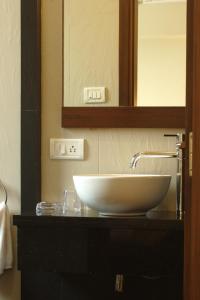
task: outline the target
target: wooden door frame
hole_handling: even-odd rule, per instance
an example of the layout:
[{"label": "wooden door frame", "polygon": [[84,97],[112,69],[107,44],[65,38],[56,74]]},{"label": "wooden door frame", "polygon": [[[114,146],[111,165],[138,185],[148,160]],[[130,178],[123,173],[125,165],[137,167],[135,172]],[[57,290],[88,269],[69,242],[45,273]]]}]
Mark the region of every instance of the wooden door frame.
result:
[{"label": "wooden door frame", "polygon": [[[191,31],[189,53],[188,67],[187,76],[188,74],[187,83],[187,121],[186,125],[187,135],[187,141],[186,186],[186,201],[185,206],[186,210],[185,217],[185,242],[184,251],[185,249],[184,290],[185,300],[200,300],[200,208],[199,189],[200,167],[200,0],[188,0],[190,5]],[[193,171],[192,178],[189,178],[188,172],[189,170],[189,132],[193,131]]]}]

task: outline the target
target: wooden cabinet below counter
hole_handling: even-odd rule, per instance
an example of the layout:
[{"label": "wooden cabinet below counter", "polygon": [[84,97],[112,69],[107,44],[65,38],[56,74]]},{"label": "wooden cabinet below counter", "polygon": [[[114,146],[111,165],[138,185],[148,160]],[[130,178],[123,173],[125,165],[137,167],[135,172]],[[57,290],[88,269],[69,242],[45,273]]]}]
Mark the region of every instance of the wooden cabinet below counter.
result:
[{"label": "wooden cabinet below counter", "polygon": [[[162,300],[182,300],[183,246],[183,221],[171,216],[163,215],[154,214],[154,216],[133,218],[104,218],[94,215],[85,217],[72,215],[61,217],[14,216],[14,223],[18,228],[18,267],[22,274],[22,300],[41,300],[46,299],[51,300],[63,300],[67,298],[71,300],[94,300],[130,299],[134,298],[141,300],[145,299],[160,300],[162,295]],[[116,275],[122,275],[122,293],[116,290]]]}]

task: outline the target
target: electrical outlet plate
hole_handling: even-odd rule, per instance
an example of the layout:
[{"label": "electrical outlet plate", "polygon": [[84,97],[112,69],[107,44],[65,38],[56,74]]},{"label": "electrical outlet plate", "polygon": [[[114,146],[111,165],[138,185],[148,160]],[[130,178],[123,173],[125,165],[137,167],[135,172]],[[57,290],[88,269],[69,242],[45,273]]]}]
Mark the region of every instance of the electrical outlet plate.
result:
[{"label": "electrical outlet plate", "polygon": [[84,139],[50,139],[50,158],[53,159],[58,159],[77,160],[83,160],[84,158]]}]

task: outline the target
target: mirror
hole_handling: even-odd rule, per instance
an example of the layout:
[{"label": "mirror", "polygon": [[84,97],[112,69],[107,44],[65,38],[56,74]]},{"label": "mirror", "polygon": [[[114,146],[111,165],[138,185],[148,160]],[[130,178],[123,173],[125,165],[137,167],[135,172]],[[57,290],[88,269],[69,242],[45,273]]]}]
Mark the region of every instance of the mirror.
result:
[{"label": "mirror", "polygon": [[138,41],[137,78],[137,106],[185,106],[186,94],[186,1],[170,0],[155,0],[151,1],[147,0],[140,0],[138,7]]},{"label": "mirror", "polygon": [[[132,0],[63,0],[63,107],[108,107],[131,106],[185,106],[186,68],[186,2],[182,0],[139,0],[139,2]],[[134,27],[129,29],[130,23]]]}]

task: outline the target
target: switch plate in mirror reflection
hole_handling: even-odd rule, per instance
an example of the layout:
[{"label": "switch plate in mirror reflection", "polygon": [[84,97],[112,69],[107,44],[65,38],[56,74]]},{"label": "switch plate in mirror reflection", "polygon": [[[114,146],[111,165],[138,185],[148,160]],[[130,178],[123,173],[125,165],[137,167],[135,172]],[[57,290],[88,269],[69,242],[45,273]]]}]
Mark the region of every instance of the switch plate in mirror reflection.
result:
[{"label": "switch plate in mirror reflection", "polygon": [[106,98],[105,87],[87,87],[89,88],[84,88],[84,103],[87,104],[104,103],[106,102]]}]

